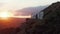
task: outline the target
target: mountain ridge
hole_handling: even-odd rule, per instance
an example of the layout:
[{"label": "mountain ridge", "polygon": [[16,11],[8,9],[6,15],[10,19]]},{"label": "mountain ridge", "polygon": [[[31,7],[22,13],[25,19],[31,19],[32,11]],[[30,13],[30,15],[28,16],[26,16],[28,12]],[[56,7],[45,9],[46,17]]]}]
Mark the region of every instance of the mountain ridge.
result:
[{"label": "mountain ridge", "polygon": [[[48,6],[39,6],[37,7],[32,7],[24,8],[20,10],[16,10],[18,16],[19,15],[21,14],[22,15],[32,15],[39,12]],[[20,12],[21,12],[21,13],[20,14]]]}]

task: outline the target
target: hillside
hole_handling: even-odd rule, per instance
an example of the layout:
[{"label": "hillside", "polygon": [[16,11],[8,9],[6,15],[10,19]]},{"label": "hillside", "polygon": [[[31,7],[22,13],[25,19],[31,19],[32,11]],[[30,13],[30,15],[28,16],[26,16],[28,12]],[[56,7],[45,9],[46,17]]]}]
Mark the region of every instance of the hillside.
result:
[{"label": "hillside", "polygon": [[44,14],[43,20],[35,19],[29,19],[24,23],[22,24],[20,30],[21,28],[20,32],[16,33],[19,34],[60,34],[60,2],[55,2],[57,3],[54,3],[45,9],[43,10]]}]

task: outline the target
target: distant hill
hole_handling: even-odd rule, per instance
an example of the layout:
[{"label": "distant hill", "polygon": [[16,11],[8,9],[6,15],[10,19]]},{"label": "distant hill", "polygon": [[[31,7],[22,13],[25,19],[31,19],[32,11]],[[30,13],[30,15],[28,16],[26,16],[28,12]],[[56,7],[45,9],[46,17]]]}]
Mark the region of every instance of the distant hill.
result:
[{"label": "distant hill", "polygon": [[49,6],[47,5],[45,6],[44,6],[32,7],[24,8],[20,10],[15,11],[18,13],[15,15],[31,15],[32,13],[32,15],[37,13],[44,9],[45,8]]}]

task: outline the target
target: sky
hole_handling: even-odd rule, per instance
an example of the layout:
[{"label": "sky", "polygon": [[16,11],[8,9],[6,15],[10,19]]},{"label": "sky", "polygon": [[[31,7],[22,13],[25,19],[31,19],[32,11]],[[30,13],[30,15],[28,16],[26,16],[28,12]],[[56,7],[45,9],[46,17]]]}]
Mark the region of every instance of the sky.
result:
[{"label": "sky", "polygon": [[46,5],[50,5],[50,4],[55,2],[60,1],[60,0],[0,0],[0,10],[15,10],[24,8],[29,7],[42,6]]}]

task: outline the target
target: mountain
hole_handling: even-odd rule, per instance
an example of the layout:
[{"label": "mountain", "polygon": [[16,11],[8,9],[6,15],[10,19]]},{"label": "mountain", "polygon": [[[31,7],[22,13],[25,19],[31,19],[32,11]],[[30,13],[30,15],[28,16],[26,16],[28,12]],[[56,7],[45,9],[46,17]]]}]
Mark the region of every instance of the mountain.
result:
[{"label": "mountain", "polygon": [[24,8],[20,10],[16,10],[16,14],[14,15],[31,15],[35,14],[39,12],[48,6],[47,4],[46,6],[44,6],[32,7]]},{"label": "mountain", "polygon": [[27,21],[22,24],[20,28],[21,29],[20,32],[16,33],[19,34],[60,34],[60,2],[55,2],[57,3],[54,3],[46,8],[47,9],[41,10],[44,12],[43,19],[42,20],[36,19],[27,19]]}]

